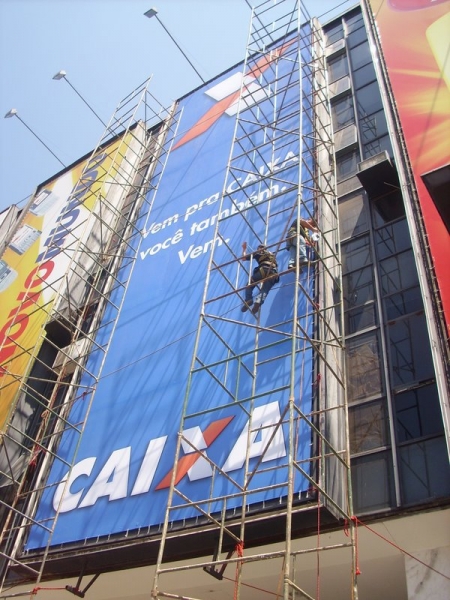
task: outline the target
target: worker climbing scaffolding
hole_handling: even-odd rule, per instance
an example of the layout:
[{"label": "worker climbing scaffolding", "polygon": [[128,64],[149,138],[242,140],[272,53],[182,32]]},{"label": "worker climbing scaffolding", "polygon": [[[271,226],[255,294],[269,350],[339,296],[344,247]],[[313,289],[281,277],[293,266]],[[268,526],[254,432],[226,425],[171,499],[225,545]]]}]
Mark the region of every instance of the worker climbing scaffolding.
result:
[{"label": "worker climbing scaffolding", "polygon": [[300,218],[300,228],[298,237],[297,237],[298,223],[297,219],[294,220],[289,228],[286,240],[286,248],[289,252],[290,256],[289,257],[288,269],[293,269],[296,267],[297,259],[297,239],[299,240],[299,263],[300,269],[308,263],[307,245],[308,231],[314,232],[311,238],[313,242],[317,241],[319,235],[317,227],[312,219],[306,219]]},{"label": "worker climbing scaffolding", "polygon": [[[278,265],[275,253],[268,250],[264,244],[259,244],[255,251],[247,252],[247,242],[243,242],[242,246],[243,252],[241,260],[249,261],[253,258],[258,265],[254,267],[249,284],[245,289],[245,299],[240,311],[245,312],[251,308],[251,312],[256,315],[260,309],[272,287],[279,282]],[[297,259],[297,240],[299,240],[299,257],[300,273],[303,266],[307,264],[311,258],[306,246],[311,246],[318,239],[319,231],[313,219],[306,219],[300,218],[300,228],[297,236],[298,222],[297,218],[291,224],[286,237],[286,248],[289,252],[288,270],[295,270]],[[259,285],[259,292],[253,300],[253,289]],[[309,232],[312,232],[312,236],[308,236]]]},{"label": "worker climbing scaffolding", "polygon": [[[256,315],[266,298],[273,285],[279,281],[277,260],[274,253],[270,252],[265,245],[260,244],[254,252],[247,253],[247,244],[245,241],[242,246],[243,250],[242,260],[250,261],[253,257],[258,264],[254,268],[251,276],[249,285],[245,288],[245,301],[241,308],[241,312],[246,312],[251,307],[251,312]],[[253,290],[260,283],[259,292],[253,301]]]}]

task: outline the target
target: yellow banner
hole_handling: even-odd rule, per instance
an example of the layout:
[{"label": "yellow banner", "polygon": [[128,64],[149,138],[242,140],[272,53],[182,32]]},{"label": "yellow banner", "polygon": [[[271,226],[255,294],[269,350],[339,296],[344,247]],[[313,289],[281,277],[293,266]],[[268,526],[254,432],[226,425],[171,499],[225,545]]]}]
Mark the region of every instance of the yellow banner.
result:
[{"label": "yellow banner", "polygon": [[118,151],[119,145],[127,143],[131,138],[119,139],[107,148],[97,154],[94,160],[83,161],[39,189],[31,205],[0,260],[0,430],[4,429],[22,379],[28,372],[45,336],[43,327],[46,322],[78,241],[86,238],[89,233],[88,220],[100,193],[105,198],[127,151]]}]

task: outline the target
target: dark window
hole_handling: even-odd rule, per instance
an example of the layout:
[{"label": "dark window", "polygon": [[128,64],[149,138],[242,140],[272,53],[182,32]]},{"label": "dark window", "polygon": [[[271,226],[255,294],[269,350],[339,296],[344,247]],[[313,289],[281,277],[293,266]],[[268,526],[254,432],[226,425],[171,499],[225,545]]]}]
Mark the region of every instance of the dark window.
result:
[{"label": "dark window", "polygon": [[375,305],[373,303],[360,307],[351,309],[346,312],[344,316],[345,326],[345,331],[346,335],[350,335],[374,326],[377,322],[376,317]]},{"label": "dark window", "polygon": [[444,436],[425,441],[400,447],[398,452],[400,481],[402,493],[402,500],[405,505],[450,495],[450,472],[447,449]]},{"label": "dark window", "polygon": [[375,235],[375,239],[378,259],[382,259],[403,251],[408,249],[411,247],[411,243],[407,223],[405,219],[403,219],[376,231]]},{"label": "dark window", "polygon": [[[450,467],[448,461],[445,441],[443,434],[444,430],[436,385],[432,384],[427,386],[397,394],[394,398],[396,425],[396,433],[399,446],[399,470],[403,501],[408,504],[450,494]],[[433,436],[435,439],[424,439]]]},{"label": "dark window", "polygon": [[374,288],[372,266],[360,270],[354,271],[343,277],[343,284],[344,306],[346,310],[345,317],[345,329],[347,336],[372,326],[376,325],[376,316],[374,302]]},{"label": "dark window", "polygon": [[346,28],[349,33],[355,30],[360,28],[363,24],[363,18],[362,14],[360,10],[358,10],[354,15],[345,17],[345,22]]},{"label": "dark window", "polygon": [[374,82],[356,91],[357,110],[359,119],[366,117],[383,109],[377,82]]},{"label": "dark window", "polygon": [[432,435],[442,434],[444,430],[443,425],[437,389],[435,384],[396,394],[394,400],[396,415],[396,431],[398,443],[407,442]]},{"label": "dark window", "polygon": [[378,154],[386,150],[391,157],[392,155],[392,148],[389,136],[387,135],[363,145],[363,159],[369,158]]},{"label": "dark window", "polygon": [[[350,60],[352,65],[353,71],[367,64],[372,63],[372,59],[369,45],[368,41],[366,41],[354,47],[349,52],[350,56]],[[366,39],[365,30],[358,30],[363,32],[363,39]],[[354,35],[359,35],[356,31]]]},{"label": "dark window", "polygon": [[347,96],[343,98],[332,104],[331,109],[332,114],[333,126],[334,132],[342,128],[351,123],[355,122],[354,110],[353,105],[353,100],[351,96]]},{"label": "dark window", "polygon": [[390,321],[398,318],[401,316],[422,310],[423,306],[422,295],[419,286],[411,288],[384,298],[384,303],[386,315],[386,319]]},{"label": "dark window", "polygon": [[369,244],[369,237],[366,235],[359,238],[349,241],[342,246],[342,263],[343,273],[347,273],[363,267],[372,263],[372,262]]},{"label": "dark window", "polygon": [[430,379],[434,377],[434,373],[427,329],[426,322],[424,314],[418,314],[390,323],[387,328],[390,345],[390,359],[392,371],[392,382],[393,386],[403,386],[407,384],[412,384]]},{"label": "dark window", "polygon": [[340,239],[343,240],[368,230],[369,226],[368,222],[369,218],[367,204],[364,194],[359,192],[355,195],[349,196],[339,202],[339,219]]},{"label": "dark window", "polygon": [[399,190],[377,199],[372,203],[375,226],[378,227],[382,226],[387,223],[399,218],[405,215],[403,200],[400,190]]},{"label": "dark window", "polygon": [[374,299],[374,291],[372,267],[368,267],[352,272],[344,276],[343,280],[344,300],[345,307],[346,309],[355,307],[366,303]]},{"label": "dark window", "polygon": [[381,290],[382,295],[389,295],[402,290],[415,286],[417,283],[417,273],[414,261],[414,256],[412,250],[408,250],[397,255],[395,255],[380,262]]},{"label": "dark window", "polygon": [[326,46],[331,45],[338,41],[344,37],[344,31],[342,21],[333,26],[329,28],[325,31],[326,41]]},{"label": "dark window", "polygon": [[376,76],[374,67],[371,62],[363,67],[354,71],[352,75],[354,87],[356,90],[366,85],[371,82],[376,80]]},{"label": "dark window", "polygon": [[347,75],[349,71],[348,68],[348,63],[347,56],[344,54],[328,62],[328,66],[329,84]]},{"label": "dark window", "polygon": [[386,446],[389,444],[388,425],[388,421],[384,401],[377,401],[351,407],[349,411],[350,445],[351,453],[355,454]]},{"label": "dark window", "polygon": [[390,453],[386,452],[381,452],[352,459],[352,487],[354,503],[354,510],[356,514],[388,508],[393,505],[393,482],[392,467]]},{"label": "dark window", "polygon": [[364,398],[381,393],[381,374],[380,355],[377,336],[375,332],[364,334],[353,339],[347,340],[346,358],[348,391],[348,398],[349,402]]},{"label": "dark window", "polygon": [[355,149],[352,152],[341,155],[336,158],[336,164],[337,180],[341,181],[355,174],[357,170],[357,165],[359,161],[359,154]]},{"label": "dark window", "polygon": [[362,117],[360,120],[360,124],[361,138],[362,143],[366,143],[386,134],[387,132],[387,125],[385,115],[383,110],[366,117]]},{"label": "dark window", "polygon": [[355,23],[352,27],[352,31],[348,34],[347,39],[348,47],[353,48],[361,44],[367,40],[367,36],[364,25],[362,19],[359,23]]}]

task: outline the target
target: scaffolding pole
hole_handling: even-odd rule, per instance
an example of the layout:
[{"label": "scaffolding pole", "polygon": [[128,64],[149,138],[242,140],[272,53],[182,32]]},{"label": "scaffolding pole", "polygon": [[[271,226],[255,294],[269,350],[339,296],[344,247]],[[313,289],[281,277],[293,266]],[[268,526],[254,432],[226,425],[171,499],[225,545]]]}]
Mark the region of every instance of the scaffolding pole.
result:
[{"label": "scaffolding pole", "polygon": [[[126,96],[118,105],[92,154],[72,170],[82,171],[45,243],[46,250],[39,255],[35,273],[40,276],[39,287],[32,281],[19,302],[9,326],[12,332],[26,319],[33,319],[40,333],[20,346],[16,344],[13,357],[3,364],[0,382],[0,395],[10,401],[9,415],[1,437],[0,454],[0,478],[2,493],[0,503],[0,593],[13,584],[31,580],[37,585],[42,579],[62,501],[62,493],[52,518],[41,522],[36,512],[40,499],[50,486],[47,480],[51,466],[60,461],[69,472],[75,464],[78,449],[125,296],[148,218],[176,129],[175,105],[168,109],[163,107],[149,91],[151,77]],[[46,541],[32,567],[27,565],[26,541],[32,528],[40,532]],[[29,210],[45,201],[51,191],[42,188],[30,202]],[[62,459],[61,441],[70,439],[73,447],[69,458]],[[53,268],[57,275],[44,277]]]},{"label": "scaffolding pole", "polygon": [[[350,530],[349,544],[328,547],[318,543],[310,552],[348,548],[351,598],[357,598],[354,522],[352,518],[347,415],[342,331],[342,287],[332,135],[323,36],[319,23],[310,19],[301,3],[290,0],[267,0],[254,7],[237,109],[235,130],[217,219],[180,426],[151,597],[189,599],[168,589],[167,576],[175,570],[165,565],[166,545],[174,540],[172,522],[201,523],[216,539],[212,561],[186,564],[176,570],[202,569],[219,580],[227,566],[236,566],[234,598],[244,598],[246,564],[272,559],[279,560],[283,599],[313,598],[316,592],[303,589],[297,577],[303,554],[295,548],[300,513],[317,511],[319,517],[325,510],[337,523],[347,522]],[[245,450],[240,472],[230,458],[221,465],[208,455],[205,439],[196,430],[196,420],[205,411],[219,421],[230,407],[248,422],[240,434]],[[273,275],[290,310],[265,312],[266,307],[252,311],[246,295],[260,245],[277,257],[278,273]],[[251,525],[270,511],[274,520],[277,515],[285,520],[281,552],[261,553],[244,550],[259,543]],[[200,497],[183,492],[177,476],[186,453],[195,455],[213,479],[208,495]],[[301,230],[297,226],[295,266],[288,269],[285,247],[289,227],[294,219],[312,220],[319,235],[307,241],[307,259],[300,269]],[[213,402],[205,398],[203,411],[198,410],[205,388]],[[270,514],[262,525],[270,530]],[[285,441],[285,454],[278,451]]]}]

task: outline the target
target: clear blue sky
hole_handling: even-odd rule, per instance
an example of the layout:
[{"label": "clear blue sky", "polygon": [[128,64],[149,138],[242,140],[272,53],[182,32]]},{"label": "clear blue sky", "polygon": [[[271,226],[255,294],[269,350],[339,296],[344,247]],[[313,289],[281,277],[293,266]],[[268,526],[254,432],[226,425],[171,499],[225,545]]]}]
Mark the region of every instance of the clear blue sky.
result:
[{"label": "clear blue sky", "polygon": [[[65,70],[69,81],[94,109],[106,123],[120,101],[151,75],[150,91],[164,106],[198,86],[201,81],[159,23],[144,17],[143,13],[152,7],[158,8],[158,16],[206,81],[244,58],[251,13],[248,5],[260,5],[260,0],[197,0],[0,0],[0,212],[11,204],[21,205],[39,184],[60,170],[61,165],[16,117],[9,119],[2,118],[11,108],[15,108],[22,119],[58,157],[67,166],[93,149],[101,137],[104,128],[65,81],[53,81],[52,76],[61,70]],[[320,17],[323,22],[355,5],[357,0],[305,0],[303,3],[310,15]]]}]

